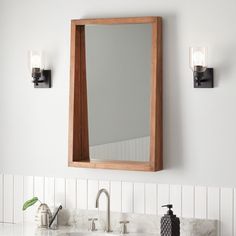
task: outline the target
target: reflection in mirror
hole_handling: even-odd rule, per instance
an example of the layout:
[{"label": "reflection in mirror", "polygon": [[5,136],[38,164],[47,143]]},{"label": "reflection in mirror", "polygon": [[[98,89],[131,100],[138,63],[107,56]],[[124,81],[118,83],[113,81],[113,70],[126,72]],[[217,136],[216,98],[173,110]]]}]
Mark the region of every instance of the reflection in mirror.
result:
[{"label": "reflection in mirror", "polygon": [[103,161],[112,161],[116,160],[123,161],[135,161],[148,162],[150,157],[150,104],[151,70],[152,32],[151,24],[126,24],[120,25],[85,25],[86,62],[88,105],[89,134],[90,160]]}]

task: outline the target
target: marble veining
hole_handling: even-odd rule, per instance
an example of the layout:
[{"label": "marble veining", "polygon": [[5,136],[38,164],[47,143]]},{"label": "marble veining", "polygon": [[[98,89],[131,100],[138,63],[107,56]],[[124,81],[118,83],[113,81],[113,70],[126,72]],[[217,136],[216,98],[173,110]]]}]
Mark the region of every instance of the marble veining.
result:
[{"label": "marble veining", "polygon": [[[0,224],[0,236],[33,236],[31,235],[39,236],[109,236],[116,236],[120,235],[120,226],[119,221],[124,220],[129,220],[128,228],[129,236],[156,236],[160,235],[160,216],[122,213],[111,213],[111,227],[113,232],[108,234],[104,233],[105,221],[105,212],[99,211],[75,210],[71,211],[64,209],[58,214],[58,229],[54,230],[42,228],[38,228],[36,223],[12,224]],[[180,226],[181,236],[217,236],[217,220],[193,219],[180,218],[181,225]],[[88,218],[92,218],[91,217],[100,219],[96,223],[97,231],[93,232],[88,232]]]},{"label": "marble veining", "polygon": [[[129,220],[130,222],[128,225],[128,231],[131,233],[145,233],[159,235],[160,233],[160,222],[161,216],[149,215],[136,214],[120,213],[111,213],[111,227],[114,232],[120,232],[120,226],[119,221],[124,220]],[[180,218],[180,228],[181,236],[217,236],[217,220],[200,219],[196,219]],[[78,229],[88,229],[88,218],[96,218],[100,219],[96,222],[96,226],[98,230],[104,230],[105,224],[105,212],[100,211],[74,210],[67,214],[68,220],[68,224],[77,228]],[[62,218],[63,212],[62,212],[58,219],[60,225],[61,223],[61,217],[64,223],[66,219]]]}]

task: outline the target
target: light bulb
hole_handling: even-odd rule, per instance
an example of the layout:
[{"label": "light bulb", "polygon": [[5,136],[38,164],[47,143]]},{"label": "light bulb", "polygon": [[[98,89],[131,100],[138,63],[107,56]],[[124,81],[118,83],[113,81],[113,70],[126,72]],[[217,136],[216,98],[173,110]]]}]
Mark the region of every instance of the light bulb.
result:
[{"label": "light bulb", "polygon": [[30,51],[29,54],[30,70],[32,71],[33,68],[36,68],[43,69],[43,56],[41,51]]},{"label": "light bulb", "polygon": [[207,48],[205,47],[191,47],[190,49],[190,53],[189,57],[190,61],[190,67],[194,72],[197,68],[198,71],[203,72],[206,70],[207,66]]},{"label": "light bulb", "polygon": [[34,83],[34,88],[51,88],[51,70],[45,70],[44,67],[44,54],[40,51],[39,51],[32,50],[28,52],[28,65],[31,75],[33,84]]}]

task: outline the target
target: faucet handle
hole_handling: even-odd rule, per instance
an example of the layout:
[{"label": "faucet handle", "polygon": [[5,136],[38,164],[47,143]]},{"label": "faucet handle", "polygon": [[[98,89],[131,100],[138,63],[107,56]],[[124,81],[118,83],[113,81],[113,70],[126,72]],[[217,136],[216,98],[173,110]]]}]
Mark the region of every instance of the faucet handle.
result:
[{"label": "faucet handle", "polygon": [[120,233],[123,234],[128,234],[127,227],[126,223],[127,225],[129,222],[130,221],[122,220],[124,221],[120,221],[121,228],[120,229]]},{"label": "faucet handle", "polygon": [[99,220],[97,219],[99,218],[88,218],[89,223],[90,222],[88,230],[91,231],[96,231],[97,230],[96,227],[95,221]]},{"label": "faucet handle", "polygon": [[119,224],[125,224],[130,223],[130,221],[124,220],[119,222],[121,223]]}]

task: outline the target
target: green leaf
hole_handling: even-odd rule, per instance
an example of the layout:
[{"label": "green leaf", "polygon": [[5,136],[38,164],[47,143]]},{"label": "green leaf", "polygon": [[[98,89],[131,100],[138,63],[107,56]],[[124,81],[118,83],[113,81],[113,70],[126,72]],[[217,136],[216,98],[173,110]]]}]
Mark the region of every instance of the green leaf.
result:
[{"label": "green leaf", "polygon": [[33,198],[25,202],[23,206],[23,211],[24,211],[29,207],[35,204],[38,200],[38,198],[37,197],[33,197]]}]

